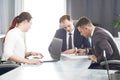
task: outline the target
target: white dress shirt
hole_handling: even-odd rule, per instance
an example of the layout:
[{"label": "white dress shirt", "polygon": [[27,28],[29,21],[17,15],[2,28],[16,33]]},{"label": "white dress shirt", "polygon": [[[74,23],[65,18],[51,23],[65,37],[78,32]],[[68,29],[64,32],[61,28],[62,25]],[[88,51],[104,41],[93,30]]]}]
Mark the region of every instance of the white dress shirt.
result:
[{"label": "white dress shirt", "polygon": [[26,49],[24,48],[26,47],[25,44],[24,39],[25,35],[24,34],[26,33],[22,32],[19,28],[15,28],[11,30],[7,33],[5,40],[4,47],[4,52],[2,56],[2,60],[8,60],[13,54],[17,54],[16,55],[21,57],[24,58],[25,56]]}]

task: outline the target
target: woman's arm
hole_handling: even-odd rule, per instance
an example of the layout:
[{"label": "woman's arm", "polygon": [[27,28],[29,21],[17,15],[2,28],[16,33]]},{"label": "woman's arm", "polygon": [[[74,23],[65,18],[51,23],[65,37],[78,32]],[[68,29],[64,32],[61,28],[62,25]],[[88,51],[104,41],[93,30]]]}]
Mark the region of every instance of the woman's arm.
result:
[{"label": "woman's arm", "polygon": [[37,64],[41,63],[41,61],[37,59],[30,59],[22,58],[14,54],[10,57],[9,56],[9,60],[14,61],[20,63],[35,64]]}]

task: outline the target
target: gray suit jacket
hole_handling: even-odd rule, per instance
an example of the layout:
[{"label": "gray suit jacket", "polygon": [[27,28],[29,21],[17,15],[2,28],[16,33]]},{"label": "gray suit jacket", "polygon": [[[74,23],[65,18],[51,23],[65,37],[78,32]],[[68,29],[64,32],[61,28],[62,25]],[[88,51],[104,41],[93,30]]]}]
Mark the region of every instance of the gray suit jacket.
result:
[{"label": "gray suit jacket", "polygon": [[106,52],[106,56],[108,60],[119,60],[120,58],[119,50],[118,49],[115,42],[114,41],[114,40],[111,34],[109,34],[111,33],[106,30],[102,28],[98,27],[96,27],[93,34],[92,39],[92,43],[93,55],[94,53],[97,58],[98,63],[99,62],[104,61],[103,50],[107,51]]}]

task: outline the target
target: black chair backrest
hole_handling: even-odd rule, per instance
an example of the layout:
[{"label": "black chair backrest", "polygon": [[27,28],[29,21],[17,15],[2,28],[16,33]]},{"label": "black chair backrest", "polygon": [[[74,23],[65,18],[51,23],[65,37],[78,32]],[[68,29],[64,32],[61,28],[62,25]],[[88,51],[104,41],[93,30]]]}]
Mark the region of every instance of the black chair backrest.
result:
[{"label": "black chair backrest", "polygon": [[1,75],[14,69],[20,66],[19,64],[12,63],[8,61],[2,62],[1,60],[0,65],[0,75]]}]

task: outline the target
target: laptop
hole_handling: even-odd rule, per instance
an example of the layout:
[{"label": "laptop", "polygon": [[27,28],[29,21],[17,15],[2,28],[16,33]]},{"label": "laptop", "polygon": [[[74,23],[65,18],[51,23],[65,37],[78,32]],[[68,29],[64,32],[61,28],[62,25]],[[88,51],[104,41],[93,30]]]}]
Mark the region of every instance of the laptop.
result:
[{"label": "laptop", "polygon": [[[52,57],[53,61],[59,61],[61,56],[62,43],[63,43],[62,39],[57,38],[53,38],[53,39],[48,49],[49,52],[51,57]],[[45,62],[45,61],[44,60],[44,62]]]},{"label": "laptop", "polygon": [[39,61],[46,62],[56,62],[60,60],[61,55],[62,43],[63,43],[62,39],[57,38],[53,38],[53,40],[52,40],[50,45],[48,49],[49,53],[47,54],[50,54],[50,58],[44,57],[42,59],[39,57],[35,56],[32,58],[39,59],[41,60]]}]

